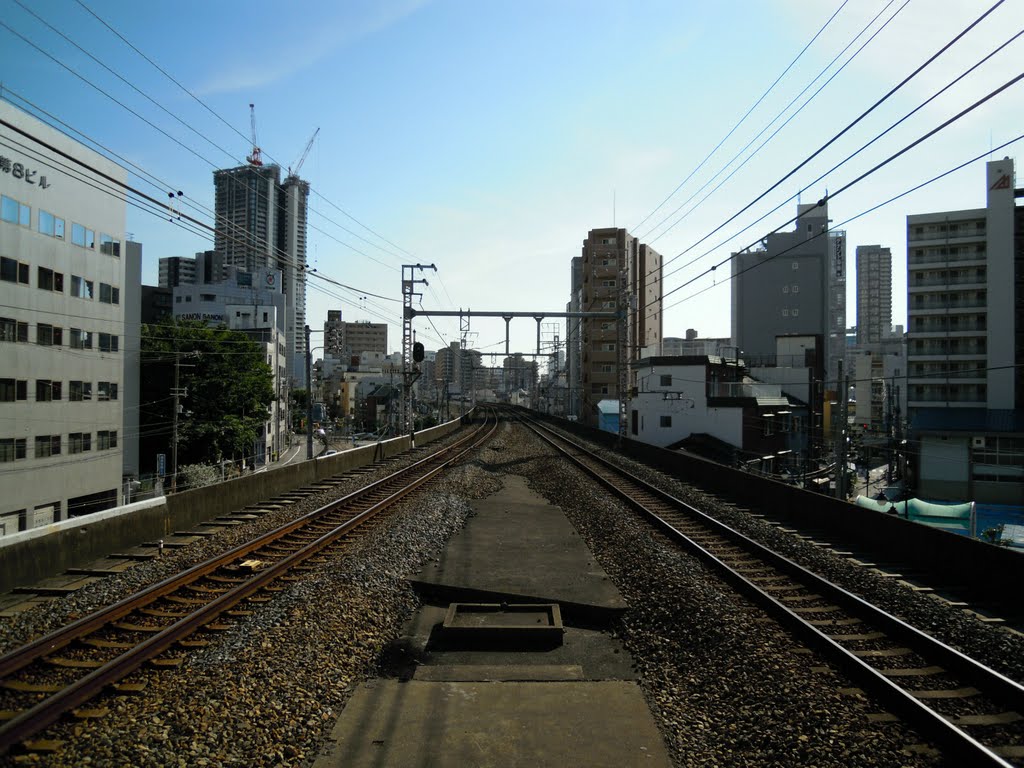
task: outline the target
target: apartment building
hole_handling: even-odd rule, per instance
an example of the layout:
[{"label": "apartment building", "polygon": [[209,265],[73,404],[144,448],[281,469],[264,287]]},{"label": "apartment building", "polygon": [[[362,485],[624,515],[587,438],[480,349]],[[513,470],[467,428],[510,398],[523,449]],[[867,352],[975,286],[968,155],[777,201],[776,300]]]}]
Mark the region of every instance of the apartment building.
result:
[{"label": "apartment building", "polygon": [[1024,503],[1024,396],[1020,366],[1024,328],[1024,245],[1024,209],[1015,202],[1024,192],[1015,187],[1013,161],[1008,158],[986,163],[987,207],[907,216],[908,354],[907,395],[912,444],[911,456],[917,493],[924,498]]},{"label": "apartment building", "polygon": [[879,245],[865,245],[856,247],[857,344],[861,346],[868,344],[877,344],[890,334],[892,322],[892,262],[890,249]]},{"label": "apartment building", "polygon": [[[580,421],[596,427],[600,417],[598,403],[603,400],[619,400],[621,390],[620,375],[628,389],[632,376],[628,365],[640,356],[644,348],[660,343],[662,338],[661,278],[662,259],[659,253],[620,228],[603,228],[590,231],[582,246],[580,305],[583,312],[617,312],[622,305],[626,307],[625,327],[620,329],[620,322],[614,318],[585,318],[580,325]],[[620,349],[624,339],[626,349]]]},{"label": "apartment building", "polygon": [[141,245],[125,241],[126,203],[101,190],[112,186],[100,173],[126,183],[127,171],[48,125],[6,103],[0,101],[0,125],[15,147],[0,150],[0,393],[0,536],[116,506],[121,502],[124,472],[137,471],[137,424]]}]

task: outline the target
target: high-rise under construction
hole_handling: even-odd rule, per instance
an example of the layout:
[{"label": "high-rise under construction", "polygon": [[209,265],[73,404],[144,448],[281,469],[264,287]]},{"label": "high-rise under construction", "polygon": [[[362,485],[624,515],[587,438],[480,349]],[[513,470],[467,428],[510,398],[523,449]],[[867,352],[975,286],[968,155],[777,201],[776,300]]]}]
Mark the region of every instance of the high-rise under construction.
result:
[{"label": "high-rise under construction", "polygon": [[214,171],[216,224],[215,250],[224,255],[225,263],[247,271],[268,267],[280,269],[282,273],[282,289],[285,296],[285,333],[289,349],[290,375],[295,386],[304,386],[306,261],[309,183],[292,174],[281,181],[281,168],[277,165],[249,165]]}]

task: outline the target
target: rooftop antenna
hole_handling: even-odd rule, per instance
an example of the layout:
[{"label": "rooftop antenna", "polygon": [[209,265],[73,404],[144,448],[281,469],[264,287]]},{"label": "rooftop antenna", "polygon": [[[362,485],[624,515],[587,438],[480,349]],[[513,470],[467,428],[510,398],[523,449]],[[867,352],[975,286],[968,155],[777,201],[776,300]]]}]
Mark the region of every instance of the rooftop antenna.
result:
[{"label": "rooftop antenna", "polygon": [[246,158],[250,165],[255,167],[259,167],[263,165],[261,154],[261,150],[258,144],[256,128],[256,121],[254,108],[254,104],[250,102],[251,132],[251,138],[252,150],[250,155]]}]

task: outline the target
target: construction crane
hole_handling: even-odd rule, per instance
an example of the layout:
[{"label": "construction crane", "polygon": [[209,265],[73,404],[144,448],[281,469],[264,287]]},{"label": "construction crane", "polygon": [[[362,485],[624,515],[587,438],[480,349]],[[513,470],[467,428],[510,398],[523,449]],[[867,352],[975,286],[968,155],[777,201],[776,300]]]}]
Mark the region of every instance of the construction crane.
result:
[{"label": "construction crane", "polygon": [[300,157],[293,169],[290,166],[288,172],[288,177],[298,177],[299,171],[310,151],[315,139],[319,132],[320,128],[318,126],[312,135]]},{"label": "construction crane", "polygon": [[262,166],[263,162],[261,156],[261,150],[258,144],[256,128],[256,121],[254,108],[254,104],[250,102],[251,130],[251,136],[252,150],[250,155],[246,158],[250,165],[257,167]]}]

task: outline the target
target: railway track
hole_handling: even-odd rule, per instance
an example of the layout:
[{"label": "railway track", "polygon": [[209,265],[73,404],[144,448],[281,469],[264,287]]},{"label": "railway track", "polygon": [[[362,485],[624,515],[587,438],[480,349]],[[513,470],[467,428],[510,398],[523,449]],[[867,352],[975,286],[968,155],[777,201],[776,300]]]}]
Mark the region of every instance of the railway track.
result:
[{"label": "railway track", "polygon": [[539,423],[524,421],[536,434],[637,511],[670,538],[716,570],[727,581],[839,668],[871,695],[950,756],[973,766],[1024,766],[1024,687],[808,570],[597,455],[589,449]]},{"label": "railway track", "polygon": [[207,645],[209,640],[197,635],[230,628],[223,621],[253,613],[260,603],[273,599],[267,594],[284,588],[279,582],[301,579],[301,571],[317,567],[382,519],[380,514],[445,470],[492,436],[498,425],[491,414],[465,437],[418,461],[336,501],[158,583],[0,657],[0,755],[19,746],[38,747],[29,740],[69,711],[86,718],[104,714],[102,708],[78,709],[109,688],[122,693],[144,693],[144,683],[122,682],[145,665],[178,666],[190,649]]}]

